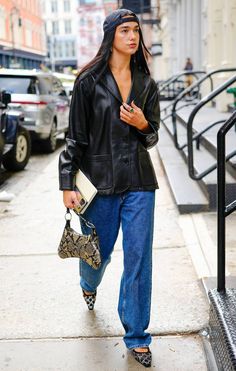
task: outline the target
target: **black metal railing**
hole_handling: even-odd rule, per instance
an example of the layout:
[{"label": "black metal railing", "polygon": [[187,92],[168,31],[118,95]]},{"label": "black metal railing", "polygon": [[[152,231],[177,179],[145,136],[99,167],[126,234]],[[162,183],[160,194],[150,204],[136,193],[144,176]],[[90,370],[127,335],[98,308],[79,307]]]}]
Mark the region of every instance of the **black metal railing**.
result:
[{"label": "black metal railing", "polygon": [[217,212],[217,273],[217,290],[220,292],[225,292],[225,239],[225,223],[226,217],[236,210],[236,199],[228,205],[226,205],[225,194],[225,189],[226,185],[225,174],[226,159],[225,148],[225,139],[226,135],[231,128],[236,124],[236,110],[231,116],[219,130],[217,136],[217,197],[218,201]]},{"label": "black metal railing", "polygon": [[[194,71],[183,71],[173,76],[164,82],[162,82],[159,86],[159,92],[160,100],[172,100],[177,98],[181,92],[185,91],[186,87],[186,81],[181,77],[191,76],[198,80],[200,79],[200,75],[205,74],[207,73],[204,71],[192,70]],[[199,93],[199,88],[195,89],[194,94],[192,91],[192,94],[195,98]]]},{"label": "black metal railing", "polygon": [[[211,90],[210,94],[203,98],[195,107],[190,115],[195,115],[200,108],[204,105],[211,101],[213,106],[213,98],[224,90],[234,82],[235,80],[231,83],[225,87],[224,83],[219,87],[213,90],[213,82],[212,77],[213,75],[225,72],[235,72],[236,68],[226,68],[224,69],[219,69],[212,71],[208,73],[190,86],[177,96],[173,104],[172,108],[172,112],[173,138],[176,148],[180,150],[184,148],[189,141],[189,137],[186,143],[180,145],[178,141],[177,120],[177,114],[176,114],[178,102],[182,100],[187,95],[191,93],[194,89],[199,88],[202,83],[209,79],[210,83],[210,90]],[[206,100],[207,98],[207,102],[205,102]],[[192,131],[191,134],[192,136]]]},{"label": "black metal railing", "polygon": [[[226,81],[212,92],[205,97],[195,106],[190,115],[187,124],[187,136],[188,158],[188,169],[190,177],[195,180],[199,180],[211,172],[217,167],[217,163],[210,166],[205,170],[200,173],[196,173],[194,166],[193,141],[193,121],[198,111],[209,102],[213,100],[214,98],[225,90],[236,81],[236,75],[235,75]],[[231,158],[236,155],[236,150],[227,155],[226,158],[227,162]],[[182,149],[185,145],[180,146],[178,143],[178,149]],[[206,128],[205,131],[213,126],[212,124]],[[177,138],[177,134],[176,136],[175,138]]]}]

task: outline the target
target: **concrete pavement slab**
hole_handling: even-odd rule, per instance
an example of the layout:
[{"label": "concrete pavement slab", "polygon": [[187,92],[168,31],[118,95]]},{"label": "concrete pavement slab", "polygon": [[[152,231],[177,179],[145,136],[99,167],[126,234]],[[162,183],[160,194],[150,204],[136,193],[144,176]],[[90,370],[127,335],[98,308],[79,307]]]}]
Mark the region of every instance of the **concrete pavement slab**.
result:
[{"label": "concrete pavement slab", "polygon": [[[0,342],[0,371],[11,371],[86,371],[90,370],[103,371],[140,371],[145,368],[137,363],[126,349],[121,338],[117,338],[97,339],[91,338],[87,339],[34,341],[20,341],[22,342],[8,341]],[[171,370],[178,371],[207,371],[204,353],[199,336],[177,336],[175,337],[155,337],[152,342],[153,362],[150,370],[167,371]]]},{"label": "concrete pavement slab", "polygon": [[[79,286],[78,265],[78,259],[62,260],[55,255],[42,256],[6,257],[0,258],[0,280],[2,284],[0,288],[0,335],[1,339],[94,336],[105,336],[122,335],[123,331],[118,317],[117,310],[120,277],[122,272],[123,257],[121,251],[116,251],[99,288],[95,312],[89,312],[83,300]],[[154,250],[153,277],[153,298],[150,330],[155,334],[191,332],[196,332],[206,325],[208,318],[208,305],[205,299],[203,291],[198,282],[188,254],[185,248],[167,249]]]}]

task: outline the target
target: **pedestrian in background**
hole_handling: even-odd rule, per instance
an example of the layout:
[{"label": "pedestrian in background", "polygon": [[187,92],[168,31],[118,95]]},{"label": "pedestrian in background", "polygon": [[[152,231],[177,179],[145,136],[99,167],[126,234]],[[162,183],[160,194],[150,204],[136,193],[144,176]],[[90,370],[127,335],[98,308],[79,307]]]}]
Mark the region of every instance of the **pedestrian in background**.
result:
[{"label": "pedestrian in background", "polygon": [[[123,235],[124,271],[121,279],[118,312],[125,331],[124,340],[127,348],[131,350],[135,359],[146,367],[150,367],[152,354],[149,348],[152,336],[146,330],[149,324],[150,316],[152,276],[152,251],[155,191],[158,187],[154,169],[147,149],[155,145],[158,140],[159,118],[159,103],[157,87],[150,75],[147,63],[148,51],[144,44],[138,17],[131,10],[119,9],[107,16],[103,25],[104,37],[96,57],[84,67],[77,78],[74,86],[70,111],[69,132],[66,141],[66,148],[60,155],[59,168],[60,188],[63,192],[64,205],[70,209],[79,204],[81,194],[74,191],[75,175],[78,169],[82,170],[98,190],[98,194],[85,212],[85,217],[95,225],[99,237],[102,260],[102,266],[96,271],[80,259],[80,283],[85,301],[91,311],[94,307],[98,287],[108,264],[121,226]],[[82,232],[87,233],[86,226],[81,222]]]},{"label": "pedestrian in background", "polygon": [[[190,58],[188,58],[187,57],[186,62],[184,69],[186,71],[192,71],[193,69],[193,64]],[[191,74],[187,74],[185,79],[186,85],[186,87],[190,86],[192,84],[193,80],[193,76]]]}]

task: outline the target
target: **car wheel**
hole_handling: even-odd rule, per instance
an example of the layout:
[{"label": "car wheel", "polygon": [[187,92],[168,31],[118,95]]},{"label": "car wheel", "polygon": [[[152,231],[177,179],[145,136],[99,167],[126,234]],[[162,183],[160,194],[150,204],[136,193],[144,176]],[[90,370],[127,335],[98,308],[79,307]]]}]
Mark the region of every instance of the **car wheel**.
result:
[{"label": "car wheel", "polygon": [[56,150],[57,140],[57,128],[56,123],[54,120],[51,129],[51,131],[49,137],[45,140],[43,141],[45,152],[50,153],[54,152]]},{"label": "car wheel", "polygon": [[18,131],[15,145],[14,146],[7,154],[3,156],[3,162],[2,160],[3,165],[7,170],[18,171],[23,170],[27,164],[31,153],[31,140],[29,132],[25,129],[23,128],[19,128]]}]

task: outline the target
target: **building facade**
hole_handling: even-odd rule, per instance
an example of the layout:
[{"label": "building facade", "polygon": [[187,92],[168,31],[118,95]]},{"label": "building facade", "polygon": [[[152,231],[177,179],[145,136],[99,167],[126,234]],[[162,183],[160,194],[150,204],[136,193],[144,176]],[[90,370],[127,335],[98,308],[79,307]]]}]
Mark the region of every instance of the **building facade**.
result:
[{"label": "building facade", "polygon": [[49,68],[61,72],[67,68],[72,69],[77,69],[77,48],[78,26],[77,22],[78,0],[43,0],[43,15],[47,37],[47,45],[48,53],[46,63]]},{"label": "building facade", "polygon": [[44,24],[42,19],[41,2],[40,0],[33,0],[29,1],[23,0],[0,0],[0,66],[6,68],[39,68],[40,65],[44,60],[46,56],[46,44]]},{"label": "building facade", "polygon": [[117,1],[107,0],[79,0],[78,17],[78,36],[77,40],[78,56],[78,67],[79,69],[95,56],[101,43],[103,36],[103,31],[102,27],[105,16],[117,8]]},{"label": "building facade", "polygon": [[158,36],[163,46],[163,55],[157,59],[155,69],[155,75],[157,79],[166,79],[178,71],[183,70],[186,58],[190,57],[193,62],[194,69],[202,69],[207,71],[218,68],[229,67],[236,66],[236,50],[235,46],[236,34],[236,0],[160,0],[161,8],[161,29]]},{"label": "building facade", "polygon": [[47,42],[48,54],[46,64],[52,70],[68,72],[68,69],[76,69],[80,68],[86,63],[95,55],[102,40],[102,22],[106,14],[115,9],[117,5],[117,1],[107,0],[43,0],[43,16],[45,23],[47,38]]}]

